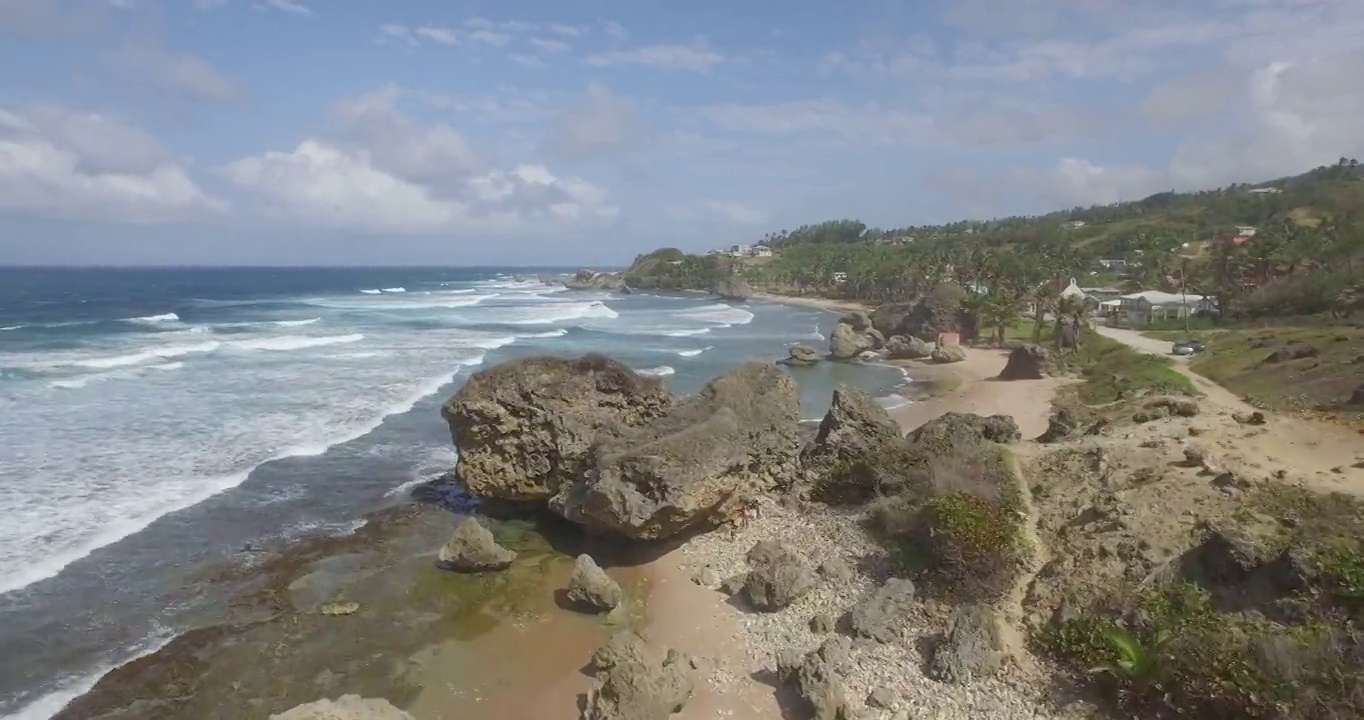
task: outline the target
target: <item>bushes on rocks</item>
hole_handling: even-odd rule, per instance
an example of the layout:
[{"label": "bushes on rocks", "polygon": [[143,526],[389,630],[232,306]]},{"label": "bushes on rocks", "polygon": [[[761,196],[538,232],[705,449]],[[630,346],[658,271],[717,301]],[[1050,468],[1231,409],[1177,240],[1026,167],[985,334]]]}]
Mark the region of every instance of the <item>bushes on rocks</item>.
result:
[{"label": "bushes on rocks", "polygon": [[976,336],[973,316],[964,309],[970,294],[960,285],[954,282],[944,282],[932,287],[918,302],[887,304],[875,310],[870,317],[875,327],[887,337],[894,335],[910,335],[921,338],[934,339],[942,332],[959,332],[965,341]]},{"label": "bushes on rocks", "polygon": [[636,427],[661,416],[674,405],[674,399],[658,380],[640,376],[627,366],[605,356],[592,354],[573,360],[558,357],[534,356],[508,361],[475,373],[441,409],[460,454],[455,474],[470,492],[480,497],[519,501],[544,501],[563,485],[586,474],[592,463],[590,449],[600,433]]}]

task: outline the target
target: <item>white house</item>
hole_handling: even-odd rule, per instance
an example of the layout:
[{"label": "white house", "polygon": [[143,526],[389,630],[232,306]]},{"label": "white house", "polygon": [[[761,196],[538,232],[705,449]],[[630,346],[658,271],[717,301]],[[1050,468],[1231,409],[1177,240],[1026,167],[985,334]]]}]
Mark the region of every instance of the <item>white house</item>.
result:
[{"label": "white house", "polygon": [[847,273],[840,271],[838,272],[834,272],[832,276],[834,281],[841,284],[847,281]]},{"label": "white house", "polygon": [[760,245],[752,247],[752,255],[755,257],[771,257],[773,253],[770,247]]},{"label": "white house", "polygon": [[749,255],[751,251],[750,245],[732,245],[729,250],[729,255],[736,257],[741,257]]},{"label": "white house", "polygon": [[1237,236],[1254,237],[1258,229],[1255,226],[1237,226]]},{"label": "white house", "polygon": [[1078,220],[1072,220],[1062,224],[1062,227],[1068,229],[1077,229],[1085,226],[1088,224],[1084,221]]},{"label": "white house", "polygon": [[1073,298],[1079,300],[1083,300],[1086,296],[1084,290],[1079,287],[1075,278],[1071,276],[1066,287],[1061,290],[1059,294],[1061,298]]},{"label": "white house", "polygon": [[1280,188],[1272,187],[1266,187],[1264,188],[1254,188],[1247,190],[1247,193],[1252,194],[1279,194],[1283,192]]},{"label": "white house", "polygon": [[1152,290],[1120,296],[1119,298],[1101,303],[1103,309],[1116,315],[1118,322],[1134,327],[1143,326],[1155,321],[1183,318],[1194,313],[1212,308],[1210,299],[1202,295],[1173,293]]}]

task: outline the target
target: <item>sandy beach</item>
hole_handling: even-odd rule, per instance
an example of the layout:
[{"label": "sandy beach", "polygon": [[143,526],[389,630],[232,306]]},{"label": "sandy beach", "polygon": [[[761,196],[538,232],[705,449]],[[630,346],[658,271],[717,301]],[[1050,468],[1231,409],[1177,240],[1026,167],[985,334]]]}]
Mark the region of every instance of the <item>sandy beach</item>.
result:
[{"label": "sandy beach", "polygon": [[807,307],[836,312],[865,311],[871,309],[866,303],[850,300],[841,300],[810,296],[790,296],[759,292],[752,295],[751,299],[755,300]]}]

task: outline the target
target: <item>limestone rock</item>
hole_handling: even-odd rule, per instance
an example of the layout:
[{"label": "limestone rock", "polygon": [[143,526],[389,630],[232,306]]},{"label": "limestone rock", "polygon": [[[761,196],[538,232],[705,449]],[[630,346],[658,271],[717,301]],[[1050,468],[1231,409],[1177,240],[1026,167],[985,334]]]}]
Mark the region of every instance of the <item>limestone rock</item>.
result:
[{"label": "limestone rock", "polygon": [[994,676],[1001,668],[1004,656],[1000,634],[999,619],[987,606],[972,605],[958,607],[954,612],[944,641],[934,650],[929,666],[929,674],[940,681],[956,684],[967,684]]},{"label": "limestone rock", "polygon": [[770,612],[784,609],[815,587],[816,578],[805,558],[782,543],[775,541],[759,541],[749,552],[747,558],[750,568],[743,589],[748,600],[755,609]]},{"label": "limestone rock", "polygon": [[932,345],[916,337],[905,335],[894,335],[887,339],[885,346],[889,359],[921,359],[931,356],[933,349]]},{"label": "limestone rock", "polygon": [[598,611],[609,611],[616,608],[623,601],[623,592],[619,585],[605,573],[589,555],[581,554],[576,558],[567,593],[568,600],[576,605]]},{"label": "limestone rock", "polygon": [[898,578],[891,578],[871,595],[854,606],[849,613],[849,624],[855,635],[884,643],[894,642],[900,637],[908,616],[915,604],[915,588],[910,580]]},{"label": "limestone rock", "polygon": [[385,699],[373,698],[363,698],[352,694],[342,696],[335,700],[324,699],[297,706],[287,711],[272,715],[269,720],[414,720],[410,714],[395,707]]},{"label": "limestone rock", "polygon": [[830,336],[830,353],[833,358],[841,360],[848,360],[858,357],[862,352],[874,349],[874,340],[865,333],[858,330],[848,323],[840,322],[833,329]]},{"label": "limestone rock", "polygon": [[458,525],[452,537],[439,551],[438,563],[440,567],[458,572],[481,572],[499,570],[509,567],[516,557],[516,553],[499,545],[491,532],[473,517],[467,517]]},{"label": "limestone rock", "polygon": [[793,652],[785,652],[779,655],[777,661],[778,676],[784,682],[791,683],[812,717],[816,720],[852,720],[853,712],[847,698],[840,675],[851,653],[851,646],[846,637],[834,636],[825,641],[820,647],[802,657]]},{"label": "limestone rock", "polygon": [[948,364],[964,361],[966,357],[964,348],[957,346],[942,346],[935,349],[930,356],[932,362],[939,364]]},{"label": "limestone rock", "polygon": [[750,361],[711,381],[695,396],[669,408],[659,416],[636,427],[599,437],[593,453],[595,461],[579,482],[564,486],[549,504],[554,511],[597,532],[644,540],[668,538],[686,530],[719,521],[737,506],[772,488],[789,484],[797,475],[800,445],[800,397],[794,378],[768,362]]},{"label": "limestone rock", "polygon": [[813,348],[804,344],[797,344],[790,347],[788,351],[788,357],[778,361],[781,364],[796,367],[806,367],[815,365],[819,363],[821,359],[817,351]]},{"label": "limestone rock", "polygon": [[[583,720],[665,720],[683,708],[692,695],[694,684],[691,662],[674,650],[663,650],[650,645],[635,633],[623,633],[608,640],[608,645],[614,642],[617,646],[610,652],[593,655],[598,670],[593,686],[588,694]],[[605,668],[597,662],[604,659],[608,662]]]},{"label": "limestone rock", "polygon": [[859,503],[868,499],[904,469],[896,458],[895,449],[903,443],[899,427],[886,410],[860,389],[840,384],[835,389],[829,408],[821,422],[815,436],[801,451],[801,463],[805,477],[812,489],[813,496],[820,501],[840,504]]},{"label": "limestone rock", "polygon": [[602,355],[589,354],[577,359],[543,356],[525,357],[505,362],[474,374],[441,410],[460,453],[455,475],[476,496],[519,501],[548,499],[567,482],[584,476],[593,461],[590,452],[599,435],[613,433],[649,422],[673,407],[675,400],[658,380],[640,376],[625,365]]},{"label": "limestone rock", "polygon": [[612,273],[600,272],[589,269],[581,269],[573,277],[562,283],[571,290],[619,290],[626,284],[621,276]]}]

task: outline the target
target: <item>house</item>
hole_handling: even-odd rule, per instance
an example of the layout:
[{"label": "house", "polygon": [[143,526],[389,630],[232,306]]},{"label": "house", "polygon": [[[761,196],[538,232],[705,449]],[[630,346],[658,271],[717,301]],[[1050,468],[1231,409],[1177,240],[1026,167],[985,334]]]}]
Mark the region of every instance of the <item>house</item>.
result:
[{"label": "house", "polygon": [[751,247],[748,245],[739,245],[737,244],[730,247],[729,254],[734,257],[743,257],[749,255],[751,251]]},{"label": "house", "polygon": [[1067,229],[1076,229],[1081,228],[1087,225],[1086,221],[1076,220],[1072,220],[1062,224],[1062,228]]},{"label": "house", "polygon": [[773,254],[770,247],[760,245],[752,247],[752,257],[771,257]]},{"label": "house", "polygon": [[843,283],[847,281],[847,273],[840,271],[838,272],[834,272],[832,276],[835,283]]},{"label": "house", "polygon": [[1272,187],[1267,187],[1263,188],[1253,188],[1245,191],[1250,194],[1279,194],[1283,192],[1280,188]]},{"label": "house", "polygon": [[1127,261],[1124,259],[1101,259],[1096,262],[1103,268],[1109,271],[1121,271],[1126,269],[1127,265]]},{"label": "house", "polygon": [[1083,301],[1086,294],[1078,285],[1075,278],[1071,276],[1065,286],[1060,290],[1059,295],[1062,298],[1071,298]]},{"label": "house", "polygon": [[1257,229],[1255,226],[1237,226],[1236,229],[1237,235],[1251,237],[1255,236]]},{"label": "house", "polygon": [[1172,293],[1151,290],[1124,295],[1118,298],[1100,303],[1101,308],[1116,319],[1118,324],[1124,324],[1133,327],[1144,326],[1156,321],[1183,318],[1197,312],[1211,310],[1212,303],[1206,296],[1191,294]]}]

